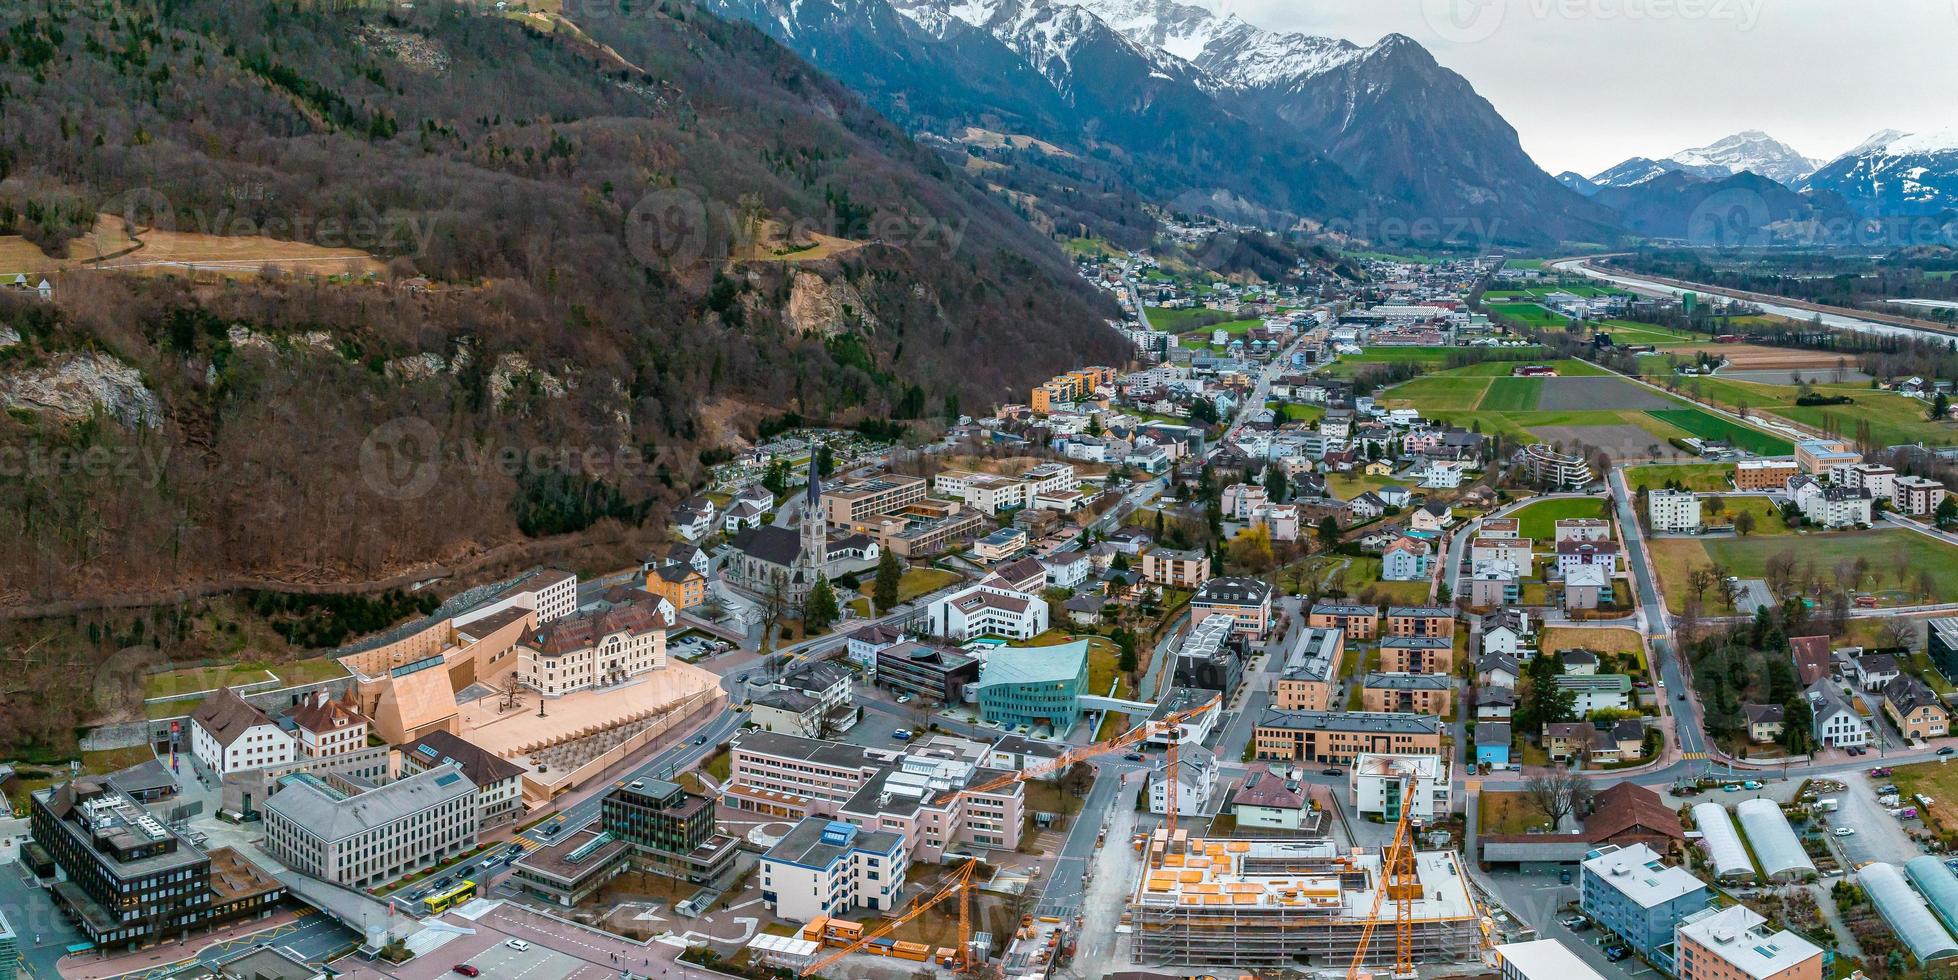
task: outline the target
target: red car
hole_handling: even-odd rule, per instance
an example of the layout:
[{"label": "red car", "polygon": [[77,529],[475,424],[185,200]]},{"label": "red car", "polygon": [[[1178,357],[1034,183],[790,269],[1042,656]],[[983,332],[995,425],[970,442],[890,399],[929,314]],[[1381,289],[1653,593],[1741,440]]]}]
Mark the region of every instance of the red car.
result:
[{"label": "red car", "polygon": [[452,969],[454,973],[473,978],[479,976],[481,972],[479,968],[469,964],[465,963],[455,965]]}]

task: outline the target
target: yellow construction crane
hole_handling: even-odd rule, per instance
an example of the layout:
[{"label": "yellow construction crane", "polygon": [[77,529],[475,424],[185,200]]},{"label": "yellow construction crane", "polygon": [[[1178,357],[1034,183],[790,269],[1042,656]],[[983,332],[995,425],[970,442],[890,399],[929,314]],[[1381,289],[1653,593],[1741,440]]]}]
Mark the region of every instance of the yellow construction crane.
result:
[{"label": "yellow construction crane", "polygon": [[972,877],[979,860],[974,858],[968,860],[930,896],[915,900],[911,908],[890,922],[860,939],[803,968],[798,975],[809,977],[850,955],[864,949],[954,895],[959,897],[959,913],[957,943],[954,952],[954,963],[961,972],[969,969],[972,964],[970,953],[970,891],[977,886]]},{"label": "yellow construction crane", "polygon": [[1394,920],[1396,947],[1393,975],[1396,979],[1414,977],[1413,924],[1413,900],[1421,893],[1411,837],[1412,778],[1404,776],[1400,779],[1400,811],[1391,845],[1383,852],[1375,897],[1347,973],[1348,980],[1358,980],[1363,974],[1363,965],[1376,929],[1383,921],[1381,914],[1382,902],[1391,897],[1395,903]]}]

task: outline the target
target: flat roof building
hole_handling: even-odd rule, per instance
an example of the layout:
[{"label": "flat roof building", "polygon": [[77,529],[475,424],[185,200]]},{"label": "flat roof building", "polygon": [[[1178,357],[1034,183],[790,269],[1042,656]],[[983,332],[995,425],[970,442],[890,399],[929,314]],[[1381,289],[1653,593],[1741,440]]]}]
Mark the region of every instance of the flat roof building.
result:
[{"label": "flat roof building", "polygon": [[1824,951],[1791,931],[1770,929],[1765,918],[1743,904],[1720,909],[1709,908],[1688,916],[1676,929],[1675,961],[1679,980],[1821,980]]}]

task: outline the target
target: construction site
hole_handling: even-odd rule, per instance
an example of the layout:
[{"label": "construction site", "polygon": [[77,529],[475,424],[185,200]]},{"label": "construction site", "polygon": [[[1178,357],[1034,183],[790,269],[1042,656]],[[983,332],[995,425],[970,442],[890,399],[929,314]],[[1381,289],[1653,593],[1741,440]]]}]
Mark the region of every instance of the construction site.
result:
[{"label": "construction site", "polygon": [[1128,908],[1131,958],[1136,965],[1195,967],[1344,967],[1350,964],[1404,966],[1458,962],[1475,958],[1481,941],[1480,914],[1455,852],[1398,849],[1404,856],[1394,873],[1384,873],[1380,850],[1343,851],[1326,839],[1205,839],[1159,829],[1145,839],[1144,867]]}]

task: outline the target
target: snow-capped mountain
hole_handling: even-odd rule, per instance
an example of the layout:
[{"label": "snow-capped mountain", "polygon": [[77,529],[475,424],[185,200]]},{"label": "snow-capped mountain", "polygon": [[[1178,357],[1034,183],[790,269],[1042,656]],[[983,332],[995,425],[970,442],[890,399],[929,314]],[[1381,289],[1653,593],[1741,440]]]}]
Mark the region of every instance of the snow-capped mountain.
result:
[{"label": "snow-capped mountain", "polygon": [[1805,180],[1801,189],[1834,192],[1865,216],[1932,215],[1958,207],[1958,128],[1912,133],[1887,130],[1876,134],[1851,151],[1822,166]]},{"label": "snow-capped mountain", "polygon": [[1586,197],[1591,197],[1598,193],[1601,188],[1589,179],[1580,174],[1573,171],[1564,171],[1554,177],[1558,182],[1567,188]]},{"label": "snow-capped mountain", "polygon": [[969,127],[1029,134],[1115,166],[1140,191],[1161,201],[1207,207],[1226,200],[1236,211],[1289,220],[1372,222],[1381,217],[1447,219],[1464,232],[1494,241],[1594,240],[1610,231],[1610,214],[1562,188],[1524,154],[1512,128],[1462,77],[1438,65],[1421,45],[1395,34],[1367,47],[1338,39],[1274,32],[1176,0],[702,0],[713,12],[748,20],[861,93],[883,111],[920,132],[959,134]]},{"label": "snow-capped mountain", "polygon": [[1803,155],[1787,144],[1757,130],[1750,130],[1720,140],[1707,146],[1683,150],[1672,155],[1671,159],[1689,169],[1697,167],[1720,168],[1728,175],[1751,172],[1790,186],[1795,185],[1824,162]]},{"label": "snow-capped mountain", "polygon": [[1706,146],[1686,149],[1663,158],[1634,157],[1589,178],[1593,183],[1605,187],[1625,187],[1636,186],[1668,173],[1681,172],[1706,180],[1717,180],[1744,172],[1751,172],[1793,187],[1822,163],[1804,156],[1786,144],[1762,132],[1750,130],[1724,138]]}]

